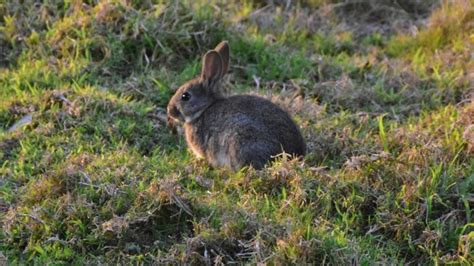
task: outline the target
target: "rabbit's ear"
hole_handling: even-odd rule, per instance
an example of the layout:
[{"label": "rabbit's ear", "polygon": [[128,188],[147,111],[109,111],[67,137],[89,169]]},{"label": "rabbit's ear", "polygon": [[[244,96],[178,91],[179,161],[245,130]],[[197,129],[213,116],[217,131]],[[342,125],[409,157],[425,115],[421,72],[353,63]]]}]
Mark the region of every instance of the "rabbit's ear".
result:
[{"label": "rabbit's ear", "polygon": [[218,44],[214,50],[218,52],[220,55],[222,59],[223,64],[221,76],[222,77],[225,75],[228,70],[229,66],[230,56],[230,49],[227,41],[222,41],[222,42]]},{"label": "rabbit's ear", "polygon": [[201,78],[208,88],[212,87],[221,77],[223,62],[222,64],[222,59],[219,53],[213,50],[211,50],[206,53],[203,58],[203,62],[202,69]]}]

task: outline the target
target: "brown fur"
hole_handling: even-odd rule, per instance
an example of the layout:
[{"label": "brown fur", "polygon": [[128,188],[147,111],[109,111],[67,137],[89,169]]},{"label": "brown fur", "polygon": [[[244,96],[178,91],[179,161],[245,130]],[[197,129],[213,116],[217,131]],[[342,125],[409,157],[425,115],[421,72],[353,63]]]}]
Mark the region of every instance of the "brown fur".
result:
[{"label": "brown fur", "polygon": [[287,113],[271,102],[260,97],[247,95],[234,96],[226,98],[221,95],[218,82],[227,71],[229,64],[229,48],[227,42],[221,42],[216,49],[208,52],[204,57],[201,77],[190,81],[179,88],[168,105],[168,117],[183,122],[187,144],[198,157],[204,157],[213,167],[227,167],[236,170],[244,166],[251,166],[258,169],[264,167],[274,156],[284,152],[294,155],[301,156],[305,154],[305,143],[298,128]]}]

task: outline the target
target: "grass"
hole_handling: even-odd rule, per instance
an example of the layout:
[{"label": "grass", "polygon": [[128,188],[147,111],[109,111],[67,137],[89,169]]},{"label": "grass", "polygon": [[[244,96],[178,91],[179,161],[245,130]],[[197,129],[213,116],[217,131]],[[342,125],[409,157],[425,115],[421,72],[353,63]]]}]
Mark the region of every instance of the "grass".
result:
[{"label": "grass", "polygon": [[[40,4],[29,1],[0,3],[0,226],[0,259],[13,264],[215,263],[324,264],[443,264],[469,265],[474,262],[474,217],[473,64],[472,56],[474,8],[471,1],[289,1],[249,1],[171,1],[47,2]],[[283,158],[262,170],[244,169],[236,173],[210,167],[190,154],[181,135],[173,135],[161,118],[168,101],[177,87],[200,72],[200,56],[223,39],[230,40],[232,65],[223,85],[230,93],[255,93],[271,99],[288,110],[300,126],[308,145],[308,154],[302,162]]]}]

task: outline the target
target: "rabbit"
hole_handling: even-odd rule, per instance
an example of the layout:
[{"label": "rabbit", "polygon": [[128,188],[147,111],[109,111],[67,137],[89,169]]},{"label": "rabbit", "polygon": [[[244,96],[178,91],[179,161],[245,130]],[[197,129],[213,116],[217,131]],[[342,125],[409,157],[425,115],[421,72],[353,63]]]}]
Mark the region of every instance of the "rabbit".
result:
[{"label": "rabbit", "polygon": [[212,167],[218,167],[229,168],[235,171],[247,166],[251,166],[255,169],[261,169],[277,155],[284,152],[291,155],[305,156],[306,144],[298,127],[287,113],[272,102],[261,97],[249,95],[240,95],[225,97],[221,91],[219,82],[229,69],[230,49],[227,41],[222,41],[214,50],[210,50],[203,56],[201,75],[181,86],[171,99],[167,107],[168,120],[173,123],[178,122],[184,123],[184,133],[187,144],[191,151],[199,158],[205,158]]}]

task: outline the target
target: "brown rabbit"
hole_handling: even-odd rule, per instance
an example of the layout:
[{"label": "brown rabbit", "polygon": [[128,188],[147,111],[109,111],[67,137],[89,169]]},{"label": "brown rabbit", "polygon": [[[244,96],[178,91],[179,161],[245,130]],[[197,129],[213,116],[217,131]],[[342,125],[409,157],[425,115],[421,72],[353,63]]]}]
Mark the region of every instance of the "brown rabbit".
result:
[{"label": "brown rabbit", "polygon": [[186,140],[189,147],[198,157],[204,157],[213,167],[226,167],[237,170],[244,166],[251,166],[257,169],[261,168],[275,156],[283,152],[302,157],[305,153],[305,142],[298,128],[287,113],[271,102],[263,98],[249,95],[241,95],[226,97],[222,95],[219,82],[229,68],[229,60],[230,50],[227,42],[223,41],[213,50],[208,51],[203,58],[202,72],[200,76],[186,83],[179,88],[168,104],[167,111],[169,119],[184,122],[184,128]]}]

